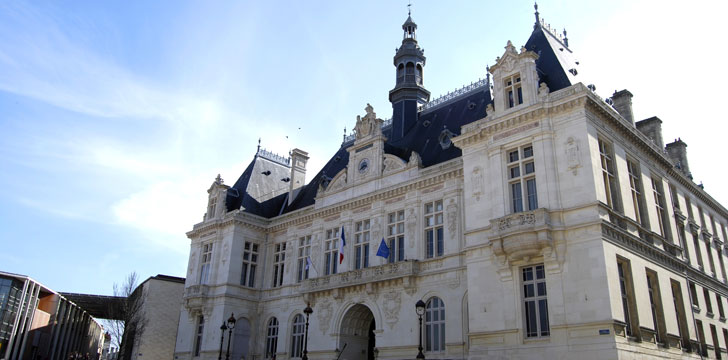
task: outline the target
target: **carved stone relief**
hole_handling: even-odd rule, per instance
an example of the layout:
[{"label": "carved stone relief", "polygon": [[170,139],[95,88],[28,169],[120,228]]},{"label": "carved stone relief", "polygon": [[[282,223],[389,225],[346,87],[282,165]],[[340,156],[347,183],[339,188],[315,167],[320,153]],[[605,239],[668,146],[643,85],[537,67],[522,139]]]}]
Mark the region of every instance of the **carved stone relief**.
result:
[{"label": "carved stone relief", "polygon": [[409,166],[407,167],[421,167],[421,159],[418,153],[414,151],[412,151],[407,165]]},{"label": "carved stone relief", "polygon": [[447,222],[448,230],[450,234],[451,238],[456,238],[457,216],[457,206],[454,199],[451,198],[448,203],[446,208],[447,212]]},{"label": "carved stone relief", "polygon": [[382,173],[385,174],[392,173],[405,168],[405,163],[400,159],[393,155],[387,154],[384,156]]},{"label": "carved stone relief", "polygon": [[538,92],[538,96],[541,100],[545,99],[548,95],[550,91],[550,90],[546,84],[545,82],[541,82],[539,86]]},{"label": "carved stone relief", "polygon": [[195,263],[196,257],[196,252],[194,251],[192,251],[190,255],[188,270],[188,274],[192,274],[194,270]]},{"label": "carved stone relief", "polygon": [[573,137],[569,137],[565,144],[565,149],[568,167],[568,170],[572,171],[573,175],[577,175],[578,168],[581,167],[580,158],[581,156],[578,142]]},{"label": "carved stone relief", "polygon": [[400,312],[401,304],[401,296],[399,292],[395,291],[391,291],[383,294],[383,307],[385,315],[385,321],[391,330],[394,326],[398,321],[398,317]]},{"label": "carved stone relief", "polygon": [[332,303],[329,299],[325,299],[317,305],[318,320],[319,322],[319,328],[321,332],[325,334],[328,332],[333,311],[332,308]]},{"label": "carved stone relief", "polygon": [[348,170],[349,169],[345,168],[338,173],[332,180],[330,184],[327,189],[329,191],[333,191],[341,189],[345,187],[347,183],[347,172]]},{"label": "carved stone relief", "polygon": [[471,187],[472,195],[478,202],[484,190],[483,181],[483,171],[481,167],[477,166],[471,171]]}]

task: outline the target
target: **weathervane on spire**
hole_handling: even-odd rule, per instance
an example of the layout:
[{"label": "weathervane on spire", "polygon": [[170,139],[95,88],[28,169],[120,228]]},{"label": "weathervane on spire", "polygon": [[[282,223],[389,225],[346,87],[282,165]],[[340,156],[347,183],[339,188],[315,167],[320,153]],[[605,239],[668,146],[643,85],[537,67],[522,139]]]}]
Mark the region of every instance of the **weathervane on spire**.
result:
[{"label": "weathervane on spire", "polygon": [[408,1],[408,6],[407,4],[408,10],[408,16],[412,15],[411,14],[411,1],[412,0]]},{"label": "weathervane on spire", "polygon": [[536,21],[534,27],[534,28],[538,28],[540,25],[540,19],[539,15],[537,2],[534,2],[535,15]]}]

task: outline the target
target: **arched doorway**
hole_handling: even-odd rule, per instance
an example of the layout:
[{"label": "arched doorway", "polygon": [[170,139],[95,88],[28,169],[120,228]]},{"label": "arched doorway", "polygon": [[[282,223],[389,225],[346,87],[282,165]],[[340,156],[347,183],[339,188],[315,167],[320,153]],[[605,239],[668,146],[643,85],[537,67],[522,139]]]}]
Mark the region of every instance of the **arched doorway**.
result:
[{"label": "arched doorway", "polygon": [[374,360],[375,336],[374,331],[376,327],[374,316],[370,309],[366,306],[362,304],[356,304],[348,310],[342,318],[338,348],[341,352],[340,357],[341,360]]},{"label": "arched doorway", "polygon": [[236,323],[233,332],[231,355],[230,359],[235,360],[248,359],[250,339],[250,324],[248,320],[244,318],[239,318]]}]

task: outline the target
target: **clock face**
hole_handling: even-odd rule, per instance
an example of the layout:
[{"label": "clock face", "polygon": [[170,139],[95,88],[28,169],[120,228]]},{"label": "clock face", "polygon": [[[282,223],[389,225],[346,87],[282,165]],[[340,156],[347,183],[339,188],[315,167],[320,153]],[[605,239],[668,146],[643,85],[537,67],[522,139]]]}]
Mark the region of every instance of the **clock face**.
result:
[{"label": "clock face", "polygon": [[358,170],[360,174],[364,174],[368,171],[369,167],[369,161],[368,159],[365,159],[361,160],[358,166]]}]

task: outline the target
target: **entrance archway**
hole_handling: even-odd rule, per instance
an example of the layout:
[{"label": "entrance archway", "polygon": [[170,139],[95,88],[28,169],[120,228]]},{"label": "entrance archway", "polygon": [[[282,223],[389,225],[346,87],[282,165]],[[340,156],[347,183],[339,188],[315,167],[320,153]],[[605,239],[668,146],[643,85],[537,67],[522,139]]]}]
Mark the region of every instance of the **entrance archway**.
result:
[{"label": "entrance archway", "polygon": [[230,359],[235,360],[248,359],[249,346],[250,340],[250,325],[249,321],[245,318],[239,318],[236,323],[233,333],[231,355]]},{"label": "entrance archway", "polygon": [[341,352],[340,357],[341,360],[374,360],[374,355],[373,349],[376,345],[374,331],[376,327],[374,316],[370,309],[366,306],[362,304],[357,304],[350,308],[344,315],[341,323],[340,336],[338,347]]}]

